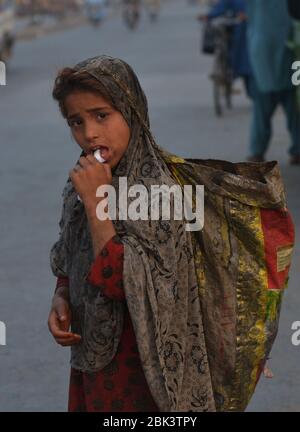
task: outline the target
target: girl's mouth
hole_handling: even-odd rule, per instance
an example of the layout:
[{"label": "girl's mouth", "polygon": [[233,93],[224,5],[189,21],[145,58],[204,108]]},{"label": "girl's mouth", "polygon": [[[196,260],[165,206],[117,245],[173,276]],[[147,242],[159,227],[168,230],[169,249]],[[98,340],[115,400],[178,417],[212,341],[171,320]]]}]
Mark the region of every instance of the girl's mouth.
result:
[{"label": "girl's mouth", "polygon": [[109,157],[109,155],[110,151],[109,151],[108,147],[102,146],[99,147],[101,157],[106,161],[108,161]]},{"label": "girl's mouth", "polygon": [[89,150],[88,154],[95,154],[96,151],[99,150],[101,158],[106,162],[108,161],[110,154],[110,150],[109,148],[105,146],[102,146],[98,145],[100,146],[95,146],[95,147]]},{"label": "girl's mouth", "polygon": [[100,150],[96,150],[94,153],[94,157],[101,163],[105,163],[106,161],[102,158],[100,154]]}]

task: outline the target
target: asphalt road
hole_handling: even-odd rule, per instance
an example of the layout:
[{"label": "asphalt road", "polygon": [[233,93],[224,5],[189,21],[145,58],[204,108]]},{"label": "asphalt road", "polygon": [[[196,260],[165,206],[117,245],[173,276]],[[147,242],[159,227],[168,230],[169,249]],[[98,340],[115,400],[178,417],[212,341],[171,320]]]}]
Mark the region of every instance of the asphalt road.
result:
[{"label": "asphalt road", "polygon": [[[186,6],[185,0],[168,1],[157,24],[153,25],[144,17],[136,33],[129,32],[118,17],[109,20],[98,30],[87,25],[28,41],[19,42],[7,72],[7,87],[0,87],[0,126],[1,136],[0,195],[1,209],[0,218],[1,250],[0,279],[0,320],[6,324],[6,346],[0,346],[0,411],[66,411],[69,368],[69,351],[55,344],[49,335],[46,323],[55,281],[49,267],[49,251],[58,234],[58,224],[61,202],[61,192],[69,170],[74,164],[79,153],[51,97],[53,80],[58,69],[88,57],[103,53],[121,57],[134,67],[148,96],[152,127],[158,142],[167,149],[182,156],[225,159],[232,161],[244,160],[246,155],[250,117],[250,104],[242,94],[235,97],[233,110],[220,119],[216,119],[213,112],[210,82],[208,76],[211,65],[211,58],[199,55],[199,26],[195,19],[196,8]],[[300,411],[300,348],[291,344],[291,323],[300,319],[299,272],[300,249],[297,244],[289,287],[286,293],[282,310],[280,330],[273,351],[271,364],[275,377],[271,380],[262,378],[247,410],[252,411]],[[300,227],[299,168],[288,166],[287,148],[289,140],[282,112],[278,111],[274,120],[274,137],[268,156],[280,162],[286,185],[289,204],[298,232]]]}]

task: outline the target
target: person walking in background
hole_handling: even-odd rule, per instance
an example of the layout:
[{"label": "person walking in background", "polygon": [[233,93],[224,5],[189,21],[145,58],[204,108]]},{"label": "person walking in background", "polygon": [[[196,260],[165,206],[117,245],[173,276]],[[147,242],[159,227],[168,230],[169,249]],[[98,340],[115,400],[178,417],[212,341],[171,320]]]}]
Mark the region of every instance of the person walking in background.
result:
[{"label": "person walking in background", "polygon": [[271,123],[272,117],[278,105],[282,106],[285,112],[287,120],[287,125],[291,138],[291,145],[289,151],[291,164],[300,164],[300,118],[296,100],[295,89],[292,84],[291,78],[292,74],[291,66],[293,61],[293,52],[286,46],[292,30],[292,20],[289,14],[287,2],[280,0],[247,0],[248,32],[248,42],[250,59],[253,75],[250,81],[250,92],[253,99],[253,113],[250,138],[250,150],[249,161],[258,162],[264,161],[272,134],[272,127]]},{"label": "person walking in background", "polygon": [[85,0],[85,4],[87,17],[91,24],[96,27],[99,26],[105,17],[105,8],[106,4],[105,0]]}]

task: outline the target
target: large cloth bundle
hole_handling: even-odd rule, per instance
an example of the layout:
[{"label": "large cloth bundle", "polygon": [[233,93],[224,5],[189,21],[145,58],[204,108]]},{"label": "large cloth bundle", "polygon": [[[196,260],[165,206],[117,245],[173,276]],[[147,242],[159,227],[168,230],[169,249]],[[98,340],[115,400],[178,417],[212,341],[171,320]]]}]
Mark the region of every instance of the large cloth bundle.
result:
[{"label": "large cloth bundle", "polygon": [[235,164],[223,161],[201,160],[185,160],[172,155],[164,155],[170,170],[180,184],[200,184],[205,186],[205,221],[203,230],[199,232],[192,232],[192,237],[203,319],[203,324],[216,407],[217,411],[241,411],[245,409],[253,393],[277,334],[282,296],[287,283],[294,241],[294,226],[286,206],[283,185],[277,162],[258,164],[239,163]]}]

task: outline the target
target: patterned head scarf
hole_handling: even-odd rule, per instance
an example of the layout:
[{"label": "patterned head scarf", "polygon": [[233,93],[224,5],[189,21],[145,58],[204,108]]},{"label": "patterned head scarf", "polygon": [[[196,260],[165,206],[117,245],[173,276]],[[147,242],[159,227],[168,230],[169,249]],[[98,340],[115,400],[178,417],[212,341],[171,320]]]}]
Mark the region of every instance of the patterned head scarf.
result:
[{"label": "patterned head scarf", "polygon": [[[123,279],[127,305],[134,328],[140,357],[147,382],[160,411],[213,411],[215,408],[202,324],[201,311],[190,233],[186,231],[184,221],[173,220],[171,211],[171,220],[137,220],[113,221],[116,230],[124,246],[124,260]],[[76,201],[76,192],[69,180],[64,191],[64,209],[60,223],[61,231],[60,239],[53,247],[51,253],[52,270],[56,276],[68,276],[69,280],[73,322],[72,329],[82,335],[82,342],[72,347],[71,363],[74,368],[90,372],[99,370],[109,364],[116,353],[123,325],[124,305],[104,298],[100,291],[88,284],[85,277],[93,260],[91,239],[83,206]],[[144,185],[149,192],[152,184],[170,186],[178,184],[172,176],[163,157],[164,152],[155,142],[149,128],[147,101],[136,76],[130,66],[121,60],[105,56],[99,56],[80,63],[74,67],[79,72],[87,72],[102,84],[110,96],[113,104],[122,114],[131,129],[131,137],[127,150],[113,173],[112,184],[118,193],[119,177],[127,177],[128,187],[138,184]]]}]

